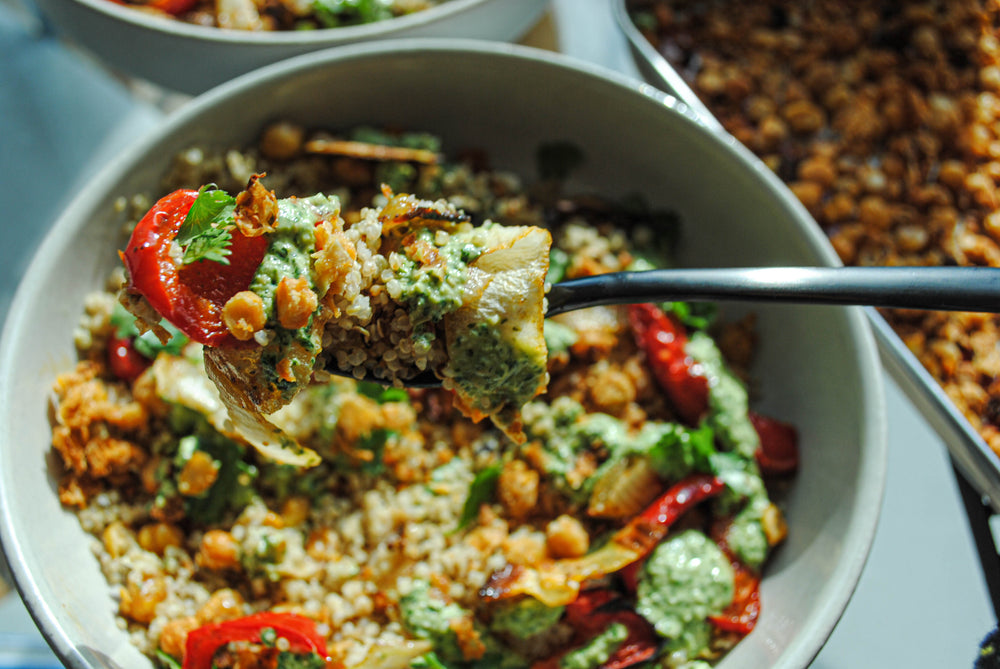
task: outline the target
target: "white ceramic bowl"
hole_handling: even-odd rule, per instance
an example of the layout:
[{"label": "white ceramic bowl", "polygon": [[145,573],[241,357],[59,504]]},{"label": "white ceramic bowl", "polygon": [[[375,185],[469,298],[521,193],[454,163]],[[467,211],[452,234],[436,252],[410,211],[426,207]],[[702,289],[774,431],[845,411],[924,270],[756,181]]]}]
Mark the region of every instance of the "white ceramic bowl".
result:
[{"label": "white ceramic bowl", "polygon": [[518,39],[538,21],[548,5],[548,0],[453,0],[424,11],[370,24],[318,30],[251,32],[200,26],[149,14],[110,0],[34,0],[61,35],[80,45],[118,72],[144,79],[177,92],[194,95],[259,67],[298,55],[345,44],[402,37],[451,37],[509,41]]},{"label": "white ceramic bowl", "polygon": [[[587,160],[568,187],[616,195],[644,192],[653,204],[674,207],[685,220],[680,260],[686,265],[834,264],[835,255],[802,209],[767,169],[735,142],[700,125],[682,106],[646,85],[542,51],[496,43],[409,40],[341,48],[275,65],[227,84],[188,104],[155,133],[97,175],[57,222],[32,263],[17,294],[0,345],[0,538],[17,584],[32,615],[60,657],[71,667],[149,667],[114,622],[115,604],[74,515],[59,507],[52,475],[46,402],[54,376],[74,362],[73,332],[85,294],[101,285],[115,261],[120,220],[113,203],[119,195],[152,190],[172,155],[191,144],[251,143],[264,122],[279,117],[335,128],[371,123],[426,130],[443,135],[446,147],[483,146],[497,165],[533,176],[534,150],[541,141],[568,140],[582,147]],[[761,347],[754,372],[763,391],[758,408],[794,421],[801,433],[803,465],[787,500],[790,536],[766,567],[759,626],[718,666],[804,668],[824,644],[852,594],[873,538],[883,491],[886,452],[884,402],[879,362],[866,319],[856,308],[782,306],[758,307]]]}]

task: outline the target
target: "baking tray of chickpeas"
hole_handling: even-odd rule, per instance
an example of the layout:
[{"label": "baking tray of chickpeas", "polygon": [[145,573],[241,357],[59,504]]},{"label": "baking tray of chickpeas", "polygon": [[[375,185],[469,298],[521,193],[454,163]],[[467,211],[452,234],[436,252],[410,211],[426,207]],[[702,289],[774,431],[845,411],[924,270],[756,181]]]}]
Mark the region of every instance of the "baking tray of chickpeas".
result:
[{"label": "baking tray of chickpeas", "polygon": [[[629,40],[637,65],[649,81],[677,97],[711,125],[731,134],[773,170],[814,218],[845,265],[1000,265],[1000,3],[996,0],[894,2],[887,0],[764,0],[752,3],[734,0],[613,0],[618,22]],[[992,314],[868,309],[887,369],[947,444],[955,465],[995,511],[1000,512],[1000,317]]]}]

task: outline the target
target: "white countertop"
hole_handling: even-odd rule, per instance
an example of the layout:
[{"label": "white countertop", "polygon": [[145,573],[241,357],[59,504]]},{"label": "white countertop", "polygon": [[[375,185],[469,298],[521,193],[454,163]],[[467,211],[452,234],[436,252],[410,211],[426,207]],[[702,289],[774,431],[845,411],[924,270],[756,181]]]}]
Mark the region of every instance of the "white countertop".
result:
[{"label": "white countertop", "polygon": [[[996,625],[996,617],[959,489],[943,442],[934,434],[898,388],[888,377],[886,381],[889,422],[889,461],[887,486],[879,529],[864,573],[842,620],[811,667],[818,669],[869,667],[971,667],[981,639]],[[161,109],[132,95],[134,89],[46,34],[19,0],[0,0],[0,213],[0,322],[5,317],[19,278],[39,241],[64,205],[102,161],[131,140],[154,127],[165,117]],[[639,77],[623,38],[617,31],[607,0],[553,0],[550,14],[529,38],[529,42],[552,43],[565,53]],[[15,595],[0,598],[0,667],[58,667]]]}]

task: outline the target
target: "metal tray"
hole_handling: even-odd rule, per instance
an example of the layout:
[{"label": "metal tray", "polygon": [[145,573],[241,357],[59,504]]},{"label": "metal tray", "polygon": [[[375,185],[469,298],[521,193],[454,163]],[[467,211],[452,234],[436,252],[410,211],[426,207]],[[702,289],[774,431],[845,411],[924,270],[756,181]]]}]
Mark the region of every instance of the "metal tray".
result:
[{"label": "metal tray", "polygon": [[[965,418],[940,386],[876,309],[866,308],[885,368],[947,446],[955,466],[994,511],[1000,514],[1000,461],[969,421]],[[727,132],[681,76],[645,38],[633,23],[628,13],[627,0],[609,0],[619,29],[624,33],[637,68],[649,83],[674,96],[702,118],[703,123],[719,132]]]}]

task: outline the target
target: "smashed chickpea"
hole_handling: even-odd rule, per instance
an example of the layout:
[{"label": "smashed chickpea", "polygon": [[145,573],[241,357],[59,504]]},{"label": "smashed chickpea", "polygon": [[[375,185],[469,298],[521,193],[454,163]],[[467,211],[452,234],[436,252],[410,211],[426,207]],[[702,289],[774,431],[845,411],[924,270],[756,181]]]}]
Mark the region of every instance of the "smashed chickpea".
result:
[{"label": "smashed chickpea", "polygon": [[[846,265],[1000,265],[1000,190],[1000,3],[993,0],[963,2],[931,1],[902,3],[844,0],[689,3],[676,0],[634,0],[629,7],[639,29],[681,74],[723,126],[776,172],[819,223]],[[887,320],[993,450],[1000,456],[1000,318],[994,315],[893,310],[883,312]]]}]

